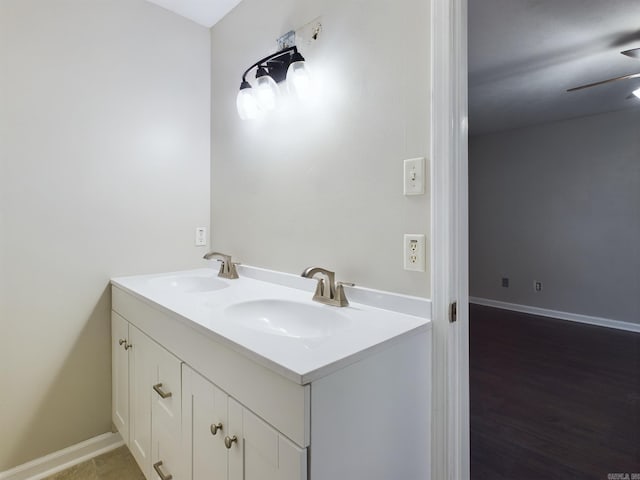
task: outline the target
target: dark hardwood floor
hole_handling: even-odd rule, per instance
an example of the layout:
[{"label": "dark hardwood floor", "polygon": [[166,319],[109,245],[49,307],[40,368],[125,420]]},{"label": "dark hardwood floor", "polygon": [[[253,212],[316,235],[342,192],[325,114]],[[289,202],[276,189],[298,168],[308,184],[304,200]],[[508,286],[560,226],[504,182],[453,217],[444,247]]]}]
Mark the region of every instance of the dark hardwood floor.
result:
[{"label": "dark hardwood floor", "polygon": [[475,305],[470,305],[471,480],[575,480],[606,479],[613,473],[637,474],[640,479],[640,334],[552,319]]}]

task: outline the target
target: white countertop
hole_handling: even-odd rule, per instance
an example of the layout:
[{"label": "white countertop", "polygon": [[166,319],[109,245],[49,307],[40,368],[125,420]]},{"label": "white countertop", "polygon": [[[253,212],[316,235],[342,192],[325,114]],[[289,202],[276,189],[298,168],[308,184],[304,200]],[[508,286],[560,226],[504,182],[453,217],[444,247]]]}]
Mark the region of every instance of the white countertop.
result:
[{"label": "white countertop", "polygon": [[[317,281],[246,266],[238,266],[240,278],[232,280],[218,279],[216,270],[206,268],[177,272],[112,278],[111,283],[163,312],[191,326],[201,333],[225,344],[297,383],[305,384],[346,366],[407,336],[430,328],[430,300],[355,287],[344,289],[351,304],[347,307],[326,306],[311,300]],[[299,303],[326,311],[334,326],[327,335],[315,335],[305,338],[276,334],[267,330],[248,327],[232,318],[227,308],[242,302],[273,299]]]}]

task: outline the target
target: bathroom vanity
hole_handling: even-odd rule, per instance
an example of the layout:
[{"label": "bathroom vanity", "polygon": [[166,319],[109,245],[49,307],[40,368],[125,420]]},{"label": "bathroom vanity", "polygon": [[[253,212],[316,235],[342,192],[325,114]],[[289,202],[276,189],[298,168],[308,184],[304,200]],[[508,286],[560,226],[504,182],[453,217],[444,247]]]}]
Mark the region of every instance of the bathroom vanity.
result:
[{"label": "bathroom vanity", "polygon": [[345,289],[351,305],[343,308],[321,305],[311,301],[316,281],[250,267],[239,267],[240,279],[230,280],[217,279],[215,270],[201,269],[167,274],[115,278],[112,282],[113,421],[147,479],[318,480],[422,480],[430,478],[431,327],[428,300],[356,288]]}]

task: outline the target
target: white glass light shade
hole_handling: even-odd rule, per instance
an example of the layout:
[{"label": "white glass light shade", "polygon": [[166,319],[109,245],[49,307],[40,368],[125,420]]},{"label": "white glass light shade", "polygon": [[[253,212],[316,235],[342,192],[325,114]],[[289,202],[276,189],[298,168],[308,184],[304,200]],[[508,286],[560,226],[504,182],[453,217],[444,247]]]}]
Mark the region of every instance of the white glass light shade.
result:
[{"label": "white glass light shade", "polygon": [[260,106],[252,88],[241,88],[237,97],[236,104],[239,116],[243,120],[249,120],[257,118],[261,114]]},{"label": "white glass light shade", "polygon": [[256,94],[258,103],[262,110],[267,111],[273,110],[276,108],[279,91],[278,86],[271,76],[267,75],[264,75],[256,78]]},{"label": "white glass light shade", "polygon": [[640,88],[637,89],[632,92],[636,97],[640,99]]},{"label": "white glass light shade", "polygon": [[287,73],[287,82],[289,91],[296,95],[301,99],[309,99],[313,94],[313,85],[310,73],[304,61],[294,61],[289,67]]}]

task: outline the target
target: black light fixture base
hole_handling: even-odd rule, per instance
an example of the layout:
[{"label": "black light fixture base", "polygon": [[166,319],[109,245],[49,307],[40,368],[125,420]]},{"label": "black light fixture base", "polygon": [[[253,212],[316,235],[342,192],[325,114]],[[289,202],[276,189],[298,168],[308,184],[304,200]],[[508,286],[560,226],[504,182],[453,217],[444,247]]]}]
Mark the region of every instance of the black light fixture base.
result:
[{"label": "black light fixture base", "polygon": [[284,49],[275,53],[255,63],[245,71],[242,78],[243,82],[246,82],[246,76],[253,68],[266,69],[269,75],[277,84],[285,80],[289,66],[295,61],[304,61],[304,59],[295,46]]},{"label": "black light fixture base", "polygon": [[270,75],[277,84],[285,80],[289,65],[291,64],[291,59],[292,57],[291,52],[287,52],[272,59],[266,62],[266,67]]}]

